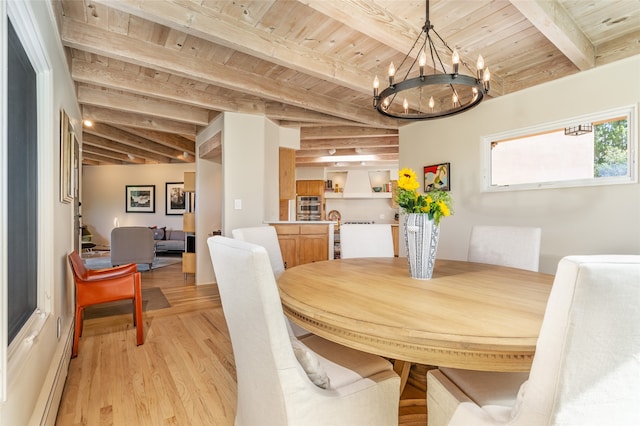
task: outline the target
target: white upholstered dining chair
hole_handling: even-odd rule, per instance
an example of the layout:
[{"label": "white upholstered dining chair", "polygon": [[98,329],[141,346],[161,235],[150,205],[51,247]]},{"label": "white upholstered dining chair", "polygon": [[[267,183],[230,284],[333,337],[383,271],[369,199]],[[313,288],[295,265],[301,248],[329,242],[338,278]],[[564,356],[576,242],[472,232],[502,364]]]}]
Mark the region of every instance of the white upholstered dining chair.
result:
[{"label": "white upholstered dining chair", "polygon": [[626,255],[613,256],[595,255],[591,256],[570,256],[560,260],[542,324],[530,373],[493,373],[443,368],[427,373],[428,426],[453,425],[640,425],[640,306],[640,256]]},{"label": "white upholstered dining chair", "polygon": [[[237,228],[232,230],[232,236],[236,239],[254,244],[259,245],[265,248],[268,254],[273,272],[276,279],[284,272],[285,268],[283,259],[276,230],[273,226],[260,226],[256,227]],[[310,334],[310,332],[287,319],[292,332],[298,337]]]},{"label": "white upholstered dining chair", "polygon": [[389,362],[380,357],[347,348],[313,335],[298,340],[288,332],[277,287],[265,247],[216,235],[207,240],[232,345],[237,374],[238,392],[235,425],[383,425],[398,424],[399,378],[392,370]]},{"label": "white upholstered dining chair", "polygon": [[340,226],[340,244],[341,258],[382,257],[394,257],[394,253],[392,232],[390,224],[344,224]]},{"label": "white upholstered dining chair", "polygon": [[267,251],[273,272],[276,278],[284,272],[285,268],[280,246],[277,236],[277,232],[273,226],[260,226],[256,227],[249,227],[233,229],[232,234],[233,238],[243,241],[263,246]]},{"label": "white upholstered dining chair", "polygon": [[472,228],[469,244],[467,261],[505,266],[534,271],[538,271],[541,235],[541,228],[535,227],[497,226],[477,225]]}]

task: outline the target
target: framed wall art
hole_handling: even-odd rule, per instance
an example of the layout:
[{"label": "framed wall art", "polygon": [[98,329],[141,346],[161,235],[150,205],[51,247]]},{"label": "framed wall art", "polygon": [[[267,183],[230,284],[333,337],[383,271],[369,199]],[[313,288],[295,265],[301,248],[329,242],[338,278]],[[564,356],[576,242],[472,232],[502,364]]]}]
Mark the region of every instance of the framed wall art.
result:
[{"label": "framed wall art", "polygon": [[184,190],[184,182],[167,182],[166,185],[165,199],[165,203],[166,215],[182,215],[186,210],[186,194]]},{"label": "framed wall art", "polygon": [[73,189],[74,176],[73,175],[73,153],[75,133],[67,113],[61,109],[60,124],[60,201],[64,203],[70,203],[73,199],[74,194]]},{"label": "framed wall art", "polygon": [[155,185],[126,185],[126,213],[155,213]]},{"label": "framed wall art", "polygon": [[424,170],[425,192],[437,189],[437,190],[450,191],[450,163],[443,163],[429,166],[425,166]]}]

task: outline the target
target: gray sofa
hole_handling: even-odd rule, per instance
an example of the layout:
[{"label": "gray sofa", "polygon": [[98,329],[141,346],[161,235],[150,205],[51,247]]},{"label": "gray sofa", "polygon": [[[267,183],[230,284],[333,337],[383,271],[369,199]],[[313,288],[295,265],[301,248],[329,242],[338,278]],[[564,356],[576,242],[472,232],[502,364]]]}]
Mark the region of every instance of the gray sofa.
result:
[{"label": "gray sofa", "polygon": [[156,228],[152,230],[154,234],[155,249],[156,253],[183,252],[185,251],[185,232],[181,230],[169,230],[165,228]]}]

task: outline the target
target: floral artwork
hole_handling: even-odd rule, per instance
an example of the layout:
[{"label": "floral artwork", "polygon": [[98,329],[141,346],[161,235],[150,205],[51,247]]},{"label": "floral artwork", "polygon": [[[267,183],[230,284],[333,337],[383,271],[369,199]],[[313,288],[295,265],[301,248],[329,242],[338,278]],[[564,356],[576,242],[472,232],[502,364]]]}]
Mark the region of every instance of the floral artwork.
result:
[{"label": "floral artwork", "polygon": [[425,192],[435,189],[446,191],[450,191],[450,163],[443,163],[424,167]]}]

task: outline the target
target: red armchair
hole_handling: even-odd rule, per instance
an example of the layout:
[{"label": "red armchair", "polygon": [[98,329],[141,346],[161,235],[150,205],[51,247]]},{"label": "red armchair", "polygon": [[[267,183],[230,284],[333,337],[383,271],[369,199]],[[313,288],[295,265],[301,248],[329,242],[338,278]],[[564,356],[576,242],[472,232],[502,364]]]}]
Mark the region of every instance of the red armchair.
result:
[{"label": "red armchair", "polygon": [[85,307],[97,304],[129,299],[133,299],[134,311],[134,324],[137,334],[137,345],[144,344],[142,314],[141,275],[137,270],[136,264],[131,264],[99,270],[91,270],[87,269],[77,251],[74,251],[67,256],[75,278],[76,297],[75,324],[72,357],[77,357],[79,339],[82,332],[84,311]]}]

